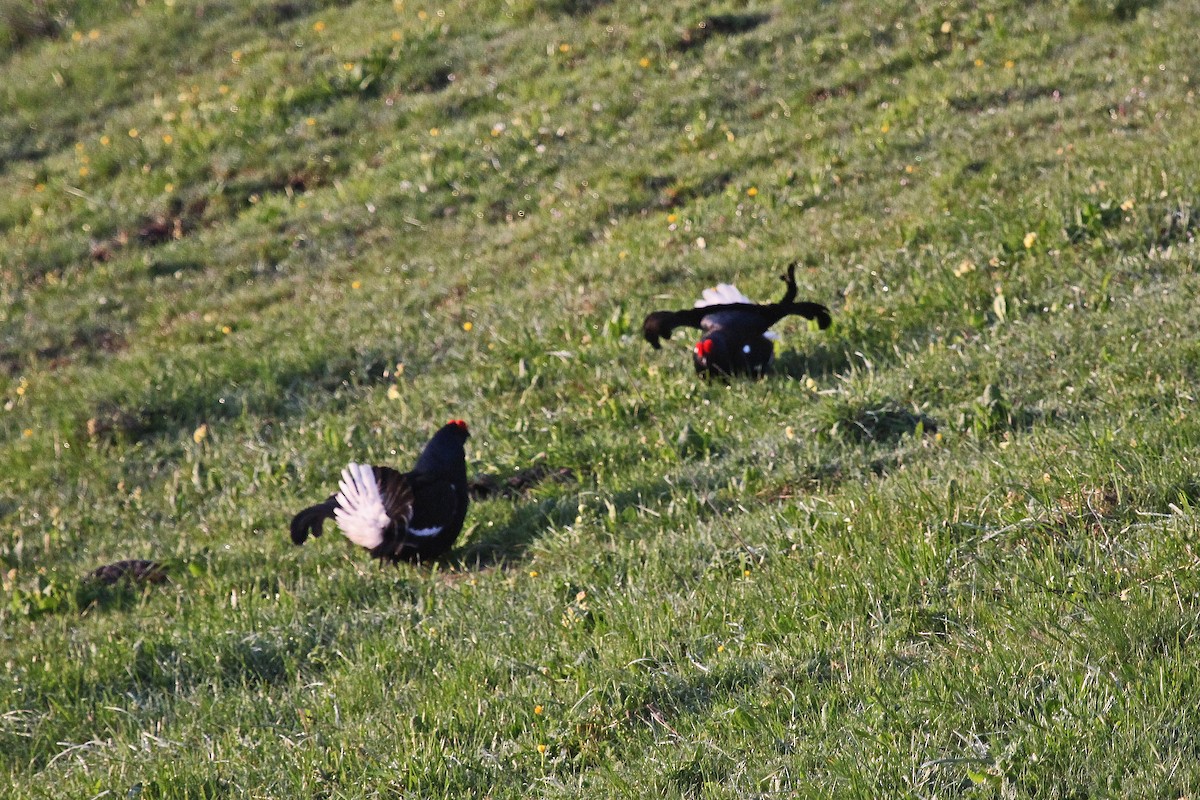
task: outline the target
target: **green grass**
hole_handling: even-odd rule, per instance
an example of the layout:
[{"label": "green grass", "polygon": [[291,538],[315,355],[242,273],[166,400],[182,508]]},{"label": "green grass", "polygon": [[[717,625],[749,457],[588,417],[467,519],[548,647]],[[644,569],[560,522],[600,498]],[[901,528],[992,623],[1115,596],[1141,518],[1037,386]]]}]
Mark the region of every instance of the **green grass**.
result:
[{"label": "green grass", "polygon": [[[1193,2],[763,3],[501,2],[0,2],[0,660],[0,768],[15,798],[56,797],[1188,797],[1200,792],[1200,635],[1197,274],[1200,154]],[[473,505],[459,547],[439,566],[380,568],[334,536],[294,549],[285,532],[290,513],[325,495],[349,458],[406,466],[445,418],[470,421],[469,471],[504,474],[537,462],[572,469],[579,479]],[[756,383],[702,384],[693,376],[685,337],[654,353],[637,332],[645,312],[690,304],[704,286],[731,279],[751,297],[776,298],[782,265],[798,260],[802,296],[833,308],[831,330],[785,322],[776,375]],[[96,587],[83,579],[93,568],[129,557],[161,560],[172,575],[164,585]]]}]

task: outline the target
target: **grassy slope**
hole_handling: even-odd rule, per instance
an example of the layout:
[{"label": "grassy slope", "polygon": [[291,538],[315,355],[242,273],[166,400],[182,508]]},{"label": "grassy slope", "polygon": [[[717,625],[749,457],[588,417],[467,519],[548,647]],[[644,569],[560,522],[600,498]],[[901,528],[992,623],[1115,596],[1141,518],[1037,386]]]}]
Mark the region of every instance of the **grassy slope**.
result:
[{"label": "grassy slope", "polygon": [[[702,37],[692,3],[285,3],[177,2],[64,2],[58,32],[34,36],[0,61],[0,551],[5,566],[0,763],[18,796],[527,796],[953,795],[1069,797],[1200,792],[1197,656],[1197,344],[1193,231],[1200,147],[1194,91],[1194,2],[1151,4],[1129,18],[1104,4],[738,4],[720,6],[750,29]],[[349,457],[404,464],[448,415],[472,422],[472,471],[507,471],[540,459],[577,470],[581,481],[475,505],[455,560],[436,569],[378,569],[331,538],[294,550],[283,535],[289,512],[325,491]],[[699,385],[681,342],[655,354],[635,334],[648,309],[689,303],[704,285],[733,278],[751,296],[774,297],[781,265],[800,261],[803,294],[835,308],[829,332],[785,323],[779,375],[757,384]],[[165,587],[93,589],[79,579],[93,566],[130,556],[166,560],[175,578]]]}]

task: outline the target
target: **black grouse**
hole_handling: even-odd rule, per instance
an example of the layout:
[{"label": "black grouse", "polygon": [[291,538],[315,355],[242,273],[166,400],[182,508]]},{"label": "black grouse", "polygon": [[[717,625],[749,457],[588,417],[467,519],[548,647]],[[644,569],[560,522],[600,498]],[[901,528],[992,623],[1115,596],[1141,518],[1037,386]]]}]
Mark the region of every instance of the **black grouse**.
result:
[{"label": "black grouse", "polygon": [[438,430],[425,447],[411,472],[401,473],[388,467],[350,463],[342,473],[339,492],[320,503],[304,509],[293,518],[290,528],[292,541],[299,546],[311,535],[320,537],[325,519],[334,519],[341,532],[351,541],[369,550],[372,557],[396,562],[429,560],[439,557],[452,547],[463,526],[468,504],[468,489],[464,445],[470,434],[464,420],[452,420]]},{"label": "black grouse", "polygon": [[768,304],[755,304],[729,284],[720,284],[716,287],[704,290],[703,297],[693,308],[680,311],[656,311],[648,315],[643,324],[643,335],[653,348],[660,349],[660,339],[669,338],[675,327],[696,327],[705,333],[692,351],[695,370],[703,377],[723,377],[735,375],[761,376],[773,360],[775,335],[768,329],[785,316],[798,315],[817,322],[820,329],[828,328],[831,323],[830,313],[824,305],[810,302],[796,302],[795,263],[780,278],[785,282],[786,290],[779,302]]}]

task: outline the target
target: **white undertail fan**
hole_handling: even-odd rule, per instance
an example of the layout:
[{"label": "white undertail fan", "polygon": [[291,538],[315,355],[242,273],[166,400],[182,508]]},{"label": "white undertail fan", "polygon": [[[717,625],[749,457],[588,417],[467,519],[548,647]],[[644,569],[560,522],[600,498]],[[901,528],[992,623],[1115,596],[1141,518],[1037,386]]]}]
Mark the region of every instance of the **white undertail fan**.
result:
[{"label": "white undertail fan", "polygon": [[696,301],[694,307],[698,308],[719,305],[744,303],[749,304],[754,303],[731,284],[721,283],[715,287],[705,288],[702,293],[702,299]]},{"label": "white undertail fan", "polygon": [[342,472],[339,492],[336,496],[337,506],[334,513],[336,523],[343,534],[355,544],[371,550],[383,543],[383,533],[392,521],[386,511],[372,467],[351,462]]}]

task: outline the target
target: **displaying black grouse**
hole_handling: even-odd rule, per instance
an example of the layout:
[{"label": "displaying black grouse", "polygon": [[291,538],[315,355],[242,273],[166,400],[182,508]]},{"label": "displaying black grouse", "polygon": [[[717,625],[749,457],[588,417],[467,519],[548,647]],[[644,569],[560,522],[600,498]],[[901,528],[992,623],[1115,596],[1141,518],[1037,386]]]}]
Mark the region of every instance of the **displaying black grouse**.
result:
[{"label": "displaying black grouse", "polygon": [[704,377],[740,375],[761,376],[773,360],[775,335],[768,329],[785,316],[796,315],[816,320],[820,329],[828,328],[831,323],[829,311],[824,305],[810,302],[796,302],[795,263],[780,278],[785,282],[786,290],[779,302],[768,304],[755,304],[729,284],[720,284],[716,287],[704,290],[702,299],[696,303],[694,308],[680,311],[656,311],[648,315],[643,324],[643,336],[656,350],[661,348],[660,340],[668,338],[676,327],[696,327],[705,333],[693,349],[693,360],[697,373]]},{"label": "displaying black grouse", "polygon": [[468,505],[468,489],[464,445],[470,434],[464,420],[451,420],[437,432],[425,446],[412,471],[403,474],[391,468],[351,463],[342,472],[339,492],[322,502],[304,509],[293,518],[290,528],[292,541],[299,546],[311,535],[320,537],[325,519],[334,519],[341,532],[351,541],[369,550],[372,557],[394,561],[417,561],[437,558],[451,548],[462,529]]}]

